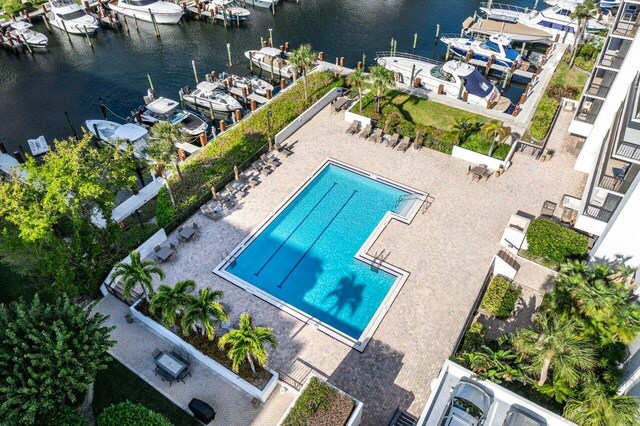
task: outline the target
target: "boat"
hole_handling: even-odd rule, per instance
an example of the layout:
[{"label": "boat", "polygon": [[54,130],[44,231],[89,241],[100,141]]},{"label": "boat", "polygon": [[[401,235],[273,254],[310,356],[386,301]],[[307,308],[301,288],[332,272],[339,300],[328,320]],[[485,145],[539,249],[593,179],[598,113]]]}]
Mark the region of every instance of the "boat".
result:
[{"label": "boat", "polygon": [[234,0],[212,0],[208,5],[207,10],[214,12],[214,18],[218,20],[228,20],[232,22],[243,21],[247,20],[250,17],[251,13],[248,9],[243,8],[237,5]]},{"label": "boat", "polygon": [[503,34],[510,38],[513,42],[528,43],[540,43],[552,41],[552,34],[547,31],[517,23],[502,22],[489,19],[479,19],[476,23],[470,16],[463,25],[463,28],[471,33],[489,36]]},{"label": "boat", "polygon": [[134,155],[140,159],[146,156],[145,151],[148,146],[148,132],[145,127],[132,123],[121,124],[105,120],[87,120],[85,123],[88,130],[101,141],[107,144],[120,149],[124,151],[129,145],[133,147]]},{"label": "boat", "polygon": [[487,39],[483,39],[470,37],[453,37],[443,36],[440,40],[450,47],[451,51],[464,58],[470,51],[475,59],[486,61],[493,57],[493,63],[499,65],[507,67],[518,66],[522,63],[522,59],[518,51],[510,47],[512,40],[504,34],[494,34]]},{"label": "boat", "polygon": [[72,34],[80,35],[93,34],[99,28],[99,24],[96,18],[90,15],[72,0],[49,0],[50,10],[46,15],[50,23],[57,28]]},{"label": "boat", "polygon": [[148,94],[145,98],[146,105],[140,107],[132,113],[135,121],[139,124],[150,127],[159,122],[169,121],[174,124],[180,124],[183,132],[190,136],[197,136],[207,131],[208,125],[203,119],[193,112],[178,108],[180,104],[176,101],[168,98],[162,97],[156,98],[153,92],[149,90]]},{"label": "boat", "polygon": [[204,81],[199,83],[194,90],[187,86],[180,90],[180,96],[182,100],[195,106],[209,108],[214,111],[219,112],[231,112],[242,109],[240,102],[232,96],[224,91],[223,87],[220,83]]},{"label": "boat", "polygon": [[293,78],[294,74],[294,66],[287,60],[288,54],[287,52],[283,52],[279,49],[271,47],[264,47],[259,50],[250,50],[245,52],[245,57],[251,61],[255,65],[264,71],[286,78]]},{"label": "boat", "polygon": [[159,24],[177,24],[180,20],[184,12],[181,6],[172,2],[161,0],[111,0],[109,3],[109,8],[121,14],[147,22],[155,22]]},{"label": "boat", "polygon": [[251,5],[257,7],[267,8],[271,8],[274,7],[278,0],[246,0],[246,4]]},{"label": "boat", "polygon": [[24,21],[19,21],[10,23],[9,34],[13,37],[21,41],[34,48],[46,48],[48,43],[48,38],[43,34],[32,30],[32,24]]},{"label": "boat", "polygon": [[601,8],[609,9],[615,7],[619,6],[621,2],[621,0],[601,0],[599,4]]},{"label": "boat", "polygon": [[266,97],[268,90],[273,92],[274,86],[256,76],[251,75],[251,72],[244,67],[238,66],[234,67],[230,67],[219,75],[220,80],[226,80],[230,78],[233,86],[242,89],[246,89],[251,85],[251,92],[261,96]]},{"label": "boat", "polygon": [[[376,59],[377,64],[394,72],[396,80],[401,83],[413,85],[418,81],[420,87],[428,90],[437,91],[441,88],[443,94],[457,98],[461,96],[463,91],[467,91],[467,102],[484,106],[491,105],[495,107],[499,104],[505,106],[505,102],[501,102],[501,96],[499,90],[477,70],[473,66],[457,60],[452,60],[444,63],[427,58],[405,53],[396,53],[392,55],[388,52],[379,52]],[[510,104],[506,103],[505,109]],[[411,82],[412,76],[415,82]]]}]

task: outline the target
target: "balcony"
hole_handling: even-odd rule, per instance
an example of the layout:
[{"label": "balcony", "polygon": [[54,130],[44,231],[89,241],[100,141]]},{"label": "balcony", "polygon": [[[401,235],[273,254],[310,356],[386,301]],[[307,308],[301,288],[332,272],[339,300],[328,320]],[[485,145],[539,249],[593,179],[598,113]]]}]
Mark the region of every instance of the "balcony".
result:
[{"label": "balcony", "polygon": [[590,96],[601,98],[603,99],[607,97],[609,91],[612,86],[616,76],[617,72],[611,70],[601,69],[596,69],[592,75],[592,77],[587,86],[586,94]]},{"label": "balcony", "polygon": [[602,106],[604,102],[603,100],[589,97],[590,96],[583,96],[582,100],[578,108],[578,111],[575,118],[576,120],[592,124],[594,123]]},{"label": "balcony", "polygon": [[623,63],[632,41],[616,38],[609,38],[606,49],[604,48],[597,66],[619,70]]},{"label": "balcony", "polygon": [[634,38],[640,25],[639,19],[640,13],[640,9],[634,4],[627,3],[624,10],[619,11],[618,16],[618,20],[613,28],[612,35],[631,38]]},{"label": "balcony", "polygon": [[584,215],[598,220],[604,222],[608,222],[611,218],[622,199],[622,197],[600,190],[594,188],[593,193],[589,201],[586,205],[584,211]]},{"label": "balcony", "polygon": [[637,161],[640,161],[640,146],[638,145],[628,143],[624,142],[620,142],[617,147],[616,156],[622,157]]},{"label": "balcony", "polygon": [[640,77],[636,75],[636,80],[630,89],[625,100],[623,113],[619,124],[620,128],[613,155],[617,158],[636,163],[640,163],[640,91],[638,86]]},{"label": "balcony", "polygon": [[634,164],[626,163],[610,158],[601,175],[597,185],[600,188],[623,195],[625,194],[635,179],[638,173],[640,167]]}]

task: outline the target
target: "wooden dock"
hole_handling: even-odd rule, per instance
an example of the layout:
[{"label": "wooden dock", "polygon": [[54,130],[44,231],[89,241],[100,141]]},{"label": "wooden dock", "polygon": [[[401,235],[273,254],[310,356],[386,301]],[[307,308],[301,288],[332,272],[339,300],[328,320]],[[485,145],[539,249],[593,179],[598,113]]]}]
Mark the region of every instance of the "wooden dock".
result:
[{"label": "wooden dock", "polygon": [[[532,72],[520,69],[521,68],[516,68],[513,73],[513,75],[525,78],[530,80],[533,79],[536,74]],[[503,73],[510,72],[512,68],[496,64],[492,64],[490,68],[493,70],[499,71]],[[475,66],[478,66],[486,68],[488,64],[488,62],[476,59],[470,59],[469,63]]]},{"label": "wooden dock", "polygon": [[[247,95],[247,100],[250,101],[252,100],[259,104],[264,104],[268,102],[269,100],[265,97],[262,96],[255,93],[252,93]],[[244,99],[243,93],[242,89],[241,89],[237,87],[232,87],[230,88],[229,89],[229,93],[241,99]]]}]

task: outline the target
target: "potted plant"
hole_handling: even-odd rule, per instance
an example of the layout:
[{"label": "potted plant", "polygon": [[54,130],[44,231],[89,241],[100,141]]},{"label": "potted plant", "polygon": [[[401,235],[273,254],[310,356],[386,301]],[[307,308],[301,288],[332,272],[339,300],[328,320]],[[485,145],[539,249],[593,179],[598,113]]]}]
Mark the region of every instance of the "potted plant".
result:
[{"label": "potted plant", "polygon": [[552,158],[556,151],[553,149],[547,149],[546,154],[546,160],[550,160]]},{"label": "potted plant", "polygon": [[496,177],[500,177],[499,176],[504,173],[504,166],[502,165],[500,165],[498,169],[497,169],[495,173],[496,173]]}]

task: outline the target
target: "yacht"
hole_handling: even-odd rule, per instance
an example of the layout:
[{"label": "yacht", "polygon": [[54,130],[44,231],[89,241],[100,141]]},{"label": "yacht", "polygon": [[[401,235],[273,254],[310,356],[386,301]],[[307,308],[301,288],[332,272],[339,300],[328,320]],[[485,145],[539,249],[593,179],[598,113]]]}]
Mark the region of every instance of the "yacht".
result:
[{"label": "yacht", "polygon": [[[213,10],[215,19],[220,20],[224,20],[226,19],[232,22],[241,21],[245,21],[250,17],[251,13],[249,10],[238,6],[234,0],[212,0],[207,7],[209,11]],[[224,17],[226,12],[226,18]]]},{"label": "yacht", "polygon": [[252,76],[249,74],[237,75],[239,74],[223,72],[219,76],[221,80],[225,80],[231,77],[233,86],[241,89],[245,89],[249,86],[251,86],[251,91],[261,96],[266,96],[267,90],[273,92],[274,86],[261,79],[256,76]]},{"label": "yacht", "polygon": [[473,58],[487,62],[493,55],[495,64],[510,67],[514,65],[518,66],[522,63],[522,59],[518,51],[510,47],[512,42],[510,38],[503,34],[495,34],[486,39],[480,39],[465,37],[451,37],[443,36],[440,40],[451,48],[454,53],[464,58],[470,50],[473,54]]},{"label": "yacht", "polygon": [[252,61],[252,63],[264,71],[270,74],[273,70],[273,74],[286,78],[293,78],[294,74],[294,67],[287,59],[288,53],[272,47],[265,47],[259,50],[250,50],[245,52],[245,57]]},{"label": "yacht", "polygon": [[267,8],[271,8],[276,4],[278,0],[246,0],[246,4],[251,5],[257,7]]},{"label": "yacht", "polygon": [[221,112],[231,112],[242,109],[240,102],[224,91],[223,86],[219,83],[214,83],[206,81],[199,83],[194,90],[187,86],[179,91],[182,100],[199,107],[209,108],[214,111]]},{"label": "yacht", "polygon": [[98,22],[96,18],[88,14],[76,3],[72,0],[49,0],[50,10],[47,14],[47,18],[52,25],[71,34],[82,35],[95,33],[99,26]]},{"label": "yacht", "polygon": [[471,17],[471,21],[466,24],[464,29],[472,33],[489,36],[502,34],[508,37],[514,42],[528,43],[543,42],[551,42],[552,38],[552,34],[548,31],[518,23],[512,23],[501,21],[497,21],[489,19],[480,19],[475,23]]},{"label": "yacht", "polygon": [[411,76],[420,82],[420,86],[428,90],[436,91],[442,86],[444,94],[457,98],[461,96],[462,88],[468,93],[467,101],[472,104],[476,104],[484,106],[497,104],[501,97],[499,90],[477,70],[472,66],[463,62],[454,60],[443,63],[427,58],[405,53],[396,53],[392,56],[387,52],[377,54],[376,63],[394,72],[396,80],[405,84],[412,85]]},{"label": "yacht", "polygon": [[134,120],[139,124],[150,127],[159,122],[168,121],[174,124],[181,124],[182,132],[190,136],[197,136],[206,131],[208,127],[207,123],[195,113],[178,108],[180,104],[174,100],[162,97],[156,99],[151,90],[145,98],[146,104],[140,107],[132,113]]},{"label": "yacht", "polygon": [[31,30],[32,24],[24,21],[17,21],[10,24],[9,30],[9,34],[13,37],[23,42],[34,48],[46,48],[48,43],[48,38],[44,34]]},{"label": "yacht", "polygon": [[85,123],[88,130],[101,141],[114,147],[116,147],[124,151],[129,144],[134,148],[134,155],[139,158],[143,158],[145,156],[144,152],[148,145],[148,130],[139,125],[131,123],[121,124],[105,120],[87,120]]},{"label": "yacht", "polygon": [[156,23],[161,24],[177,24],[180,20],[183,14],[183,10],[181,6],[172,2],[161,0],[110,0],[109,5],[110,9],[127,16],[148,22],[153,22],[152,15]]}]

